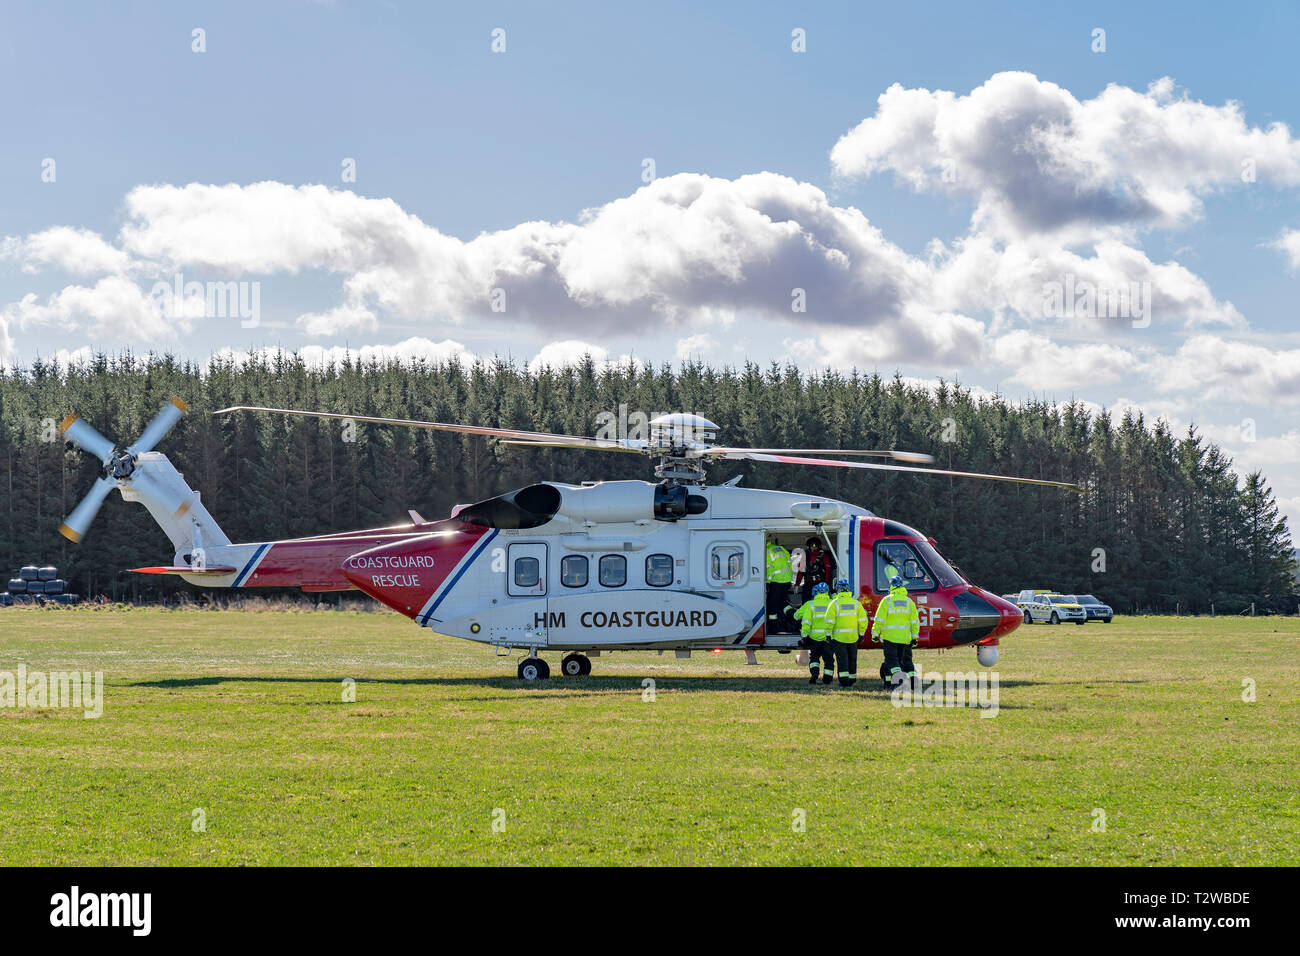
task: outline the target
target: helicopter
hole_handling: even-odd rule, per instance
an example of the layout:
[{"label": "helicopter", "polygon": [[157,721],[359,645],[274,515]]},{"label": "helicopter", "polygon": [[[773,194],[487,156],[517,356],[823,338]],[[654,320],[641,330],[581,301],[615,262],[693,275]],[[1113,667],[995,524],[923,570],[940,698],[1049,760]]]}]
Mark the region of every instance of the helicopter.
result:
[{"label": "helicopter", "polygon": [[[941,555],[933,538],[857,505],[820,496],[739,487],[739,476],[714,486],[706,478],[709,463],[734,460],[949,476],[1083,490],[1067,482],[938,469],[929,455],[898,450],[751,448],[717,444],[718,426],[700,415],[672,412],[650,420],[648,438],[596,438],[513,429],[259,406],[235,406],[214,412],[295,416],[480,435],[513,447],[599,450],[654,458],[654,480],[541,481],[477,502],[455,506],[448,517],[429,521],[412,510],[408,524],[274,541],[232,543],[166,455],[153,450],[188,410],[182,399],[172,398],[131,445],[122,450],[75,414],[58,426],[64,440],[101,460],[104,473],[60,527],[62,535],[79,542],[112,489],[146,508],[176,548],[171,564],[130,569],[136,573],[176,575],[200,587],[234,589],[293,587],[308,592],[359,590],[434,632],[489,645],[502,657],[519,650],[518,677],[528,682],[551,676],[543,653],[561,654],[560,672],[570,678],[591,674],[593,657],[616,651],[651,650],[686,658],[697,652],[742,651],[753,664],[758,650],[797,651],[801,636],[781,623],[780,608],[768,608],[764,554],[770,541],[794,551],[812,537],[823,543],[836,571],[870,612],[888,591],[889,577],[901,575],[920,613],[919,648],[973,647],[981,667],[997,663],[999,641],[1023,623],[1022,609],[971,582]],[[881,646],[869,629],[860,646]]]}]

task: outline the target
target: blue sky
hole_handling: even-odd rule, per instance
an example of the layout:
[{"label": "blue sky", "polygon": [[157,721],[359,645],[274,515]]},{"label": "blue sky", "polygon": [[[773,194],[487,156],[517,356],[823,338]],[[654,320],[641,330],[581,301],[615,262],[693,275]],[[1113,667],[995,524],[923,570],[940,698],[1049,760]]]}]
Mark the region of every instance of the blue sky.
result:
[{"label": "blue sky", "polygon": [[[1264,466],[1293,516],[1300,516],[1300,94],[1294,77],[1300,6],[1180,4],[8,4],[0,16],[0,74],[7,90],[0,152],[0,359],[23,361],[91,348],[148,347],[200,357],[273,347],[328,349],[393,346],[398,354],[493,354],[561,362],[587,350],[660,361],[693,354],[718,364],[789,359],[811,367],[827,355],[921,380],[950,376],[1013,398],[1074,396],[1101,407],[1135,405],[1178,425],[1194,421],[1246,465]],[[1127,322],[1046,322],[1025,312],[1022,299],[1086,259],[1078,277],[1154,280],[1155,319],[1148,329]],[[259,283],[259,325],[203,314],[153,323],[133,296],[147,296],[156,280]],[[1100,198],[1138,199],[1148,213],[1059,220],[1076,172]],[[1045,147],[1039,137],[1059,101],[1072,110],[1074,139]],[[1021,156],[1055,167],[1048,198],[1024,190]],[[913,129],[923,90],[942,111],[933,140]],[[476,291],[500,284],[512,303],[500,315],[482,311]],[[867,171],[831,149],[864,120],[873,119],[852,150]],[[1242,156],[1259,162],[1249,184],[1235,181],[1237,141]],[[1043,118],[998,137],[1004,114]],[[803,283],[807,313],[791,313],[788,290]],[[675,218],[680,206],[712,209],[703,223]],[[1108,124],[1123,115],[1149,116],[1108,137]],[[926,178],[951,161],[955,186]],[[1267,155],[1247,156],[1275,122]],[[806,32],[806,53],[792,51],[792,29]],[[492,30],[505,29],[505,53],[492,51]],[[1148,86],[1166,76],[1176,85],[1156,97]],[[1093,29],[1105,29],[1106,52],[1094,52]],[[204,30],[205,52],[192,51],[192,30]],[[356,162],[355,182],[340,176],[345,158]],[[653,185],[643,181],[643,160],[656,163]],[[54,159],[54,182],[42,182],[45,159]]]}]

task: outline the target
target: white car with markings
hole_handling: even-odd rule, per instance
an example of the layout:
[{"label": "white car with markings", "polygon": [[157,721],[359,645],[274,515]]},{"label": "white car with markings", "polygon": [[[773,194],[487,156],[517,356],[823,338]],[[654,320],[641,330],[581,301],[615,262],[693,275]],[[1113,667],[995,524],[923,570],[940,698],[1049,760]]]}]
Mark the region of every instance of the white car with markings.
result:
[{"label": "white car with markings", "polygon": [[1071,622],[1081,625],[1086,623],[1088,615],[1084,608],[1070,597],[1054,592],[1030,590],[1022,590],[1015,602],[1024,615],[1025,624],[1038,623],[1057,624]]}]

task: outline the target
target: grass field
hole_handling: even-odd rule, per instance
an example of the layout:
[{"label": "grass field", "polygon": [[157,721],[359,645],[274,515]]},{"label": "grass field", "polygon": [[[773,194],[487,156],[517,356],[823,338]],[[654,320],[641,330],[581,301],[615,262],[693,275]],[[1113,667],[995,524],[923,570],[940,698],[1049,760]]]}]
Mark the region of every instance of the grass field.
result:
[{"label": "grass field", "polygon": [[[986,720],[974,709],[895,709],[873,679],[851,690],[811,688],[791,656],[760,655],[761,667],[745,666],[740,655],[698,655],[688,661],[631,652],[597,658],[594,676],[524,686],[515,677],[515,660],[494,659],[490,649],[434,635],[391,613],[126,609],[0,610],[0,670],[101,670],[106,702],[99,720],[70,709],[0,708],[0,864],[442,864],[603,863],[1294,864],[1300,861],[1300,620],[1123,618],[1111,625],[1022,627],[1002,648],[999,712]],[[917,655],[925,669],[974,670],[973,652]],[[1256,701],[1243,702],[1243,678],[1256,681]],[[356,702],[344,702],[344,678],[355,679]],[[643,699],[646,677],[655,680],[654,700]],[[195,833],[196,809],[207,829]]]}]

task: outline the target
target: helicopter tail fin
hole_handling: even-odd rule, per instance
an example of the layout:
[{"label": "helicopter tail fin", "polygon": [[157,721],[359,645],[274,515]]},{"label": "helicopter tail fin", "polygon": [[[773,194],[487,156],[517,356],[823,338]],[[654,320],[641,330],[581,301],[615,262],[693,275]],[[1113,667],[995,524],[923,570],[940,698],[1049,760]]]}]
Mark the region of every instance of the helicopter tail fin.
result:
[{"label": "helicopter tail fin", "polygon": [[199,493],[190,487],[164,454],[156,452],[138,454],[135,469],[129,477],[119,481],[118,486],[124,500],[138,502],[146,507],[155,521],[165,532],[175,548],[177,564],[189,563],[184,559],[198,550],[229,545],[230,540],[200,501]]}]

